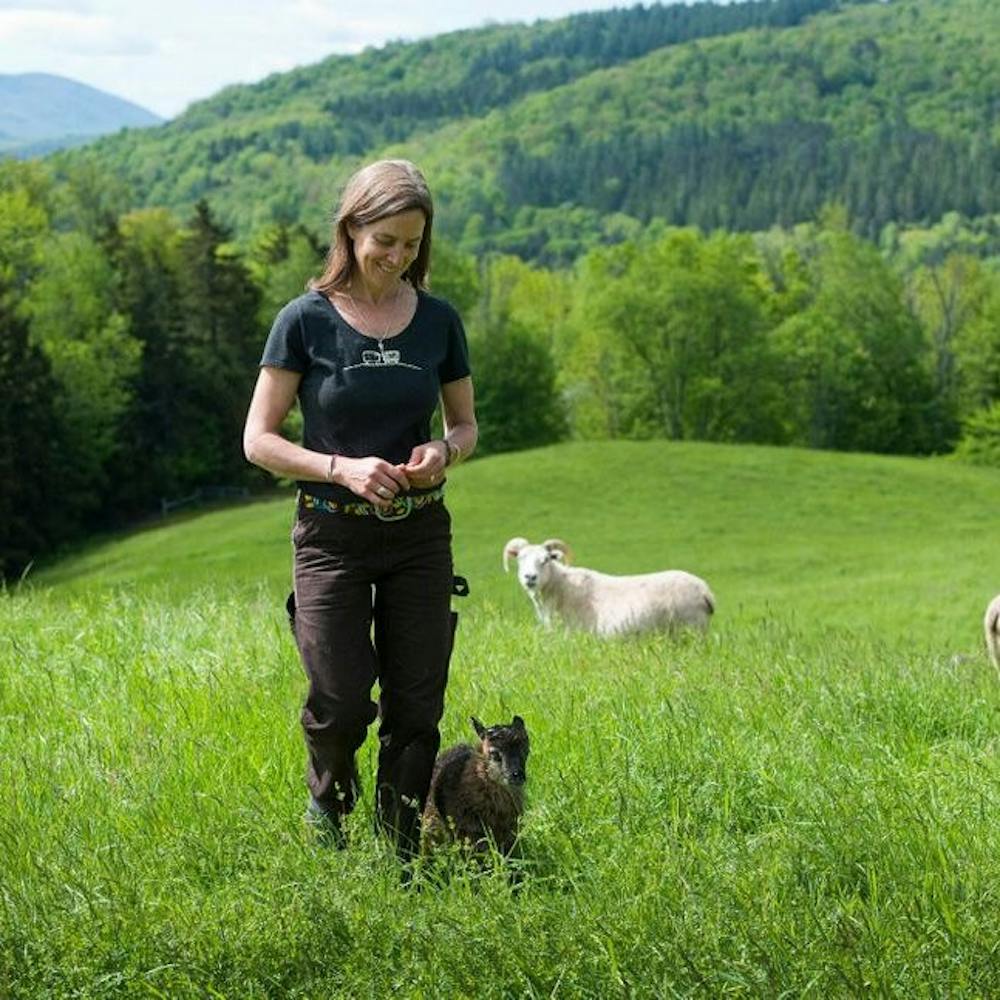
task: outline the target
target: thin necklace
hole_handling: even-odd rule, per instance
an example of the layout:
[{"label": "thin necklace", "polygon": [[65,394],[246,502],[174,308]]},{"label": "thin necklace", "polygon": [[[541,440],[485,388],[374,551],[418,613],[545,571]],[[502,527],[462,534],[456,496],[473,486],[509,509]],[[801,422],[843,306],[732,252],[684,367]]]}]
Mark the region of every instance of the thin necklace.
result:
[{"label": "thin necklace", "polygon": [[[366,328],[371,331],[368,335],[378,340],[380,352],[382,350],[384,341],[388,336],[393,324],[391,321],[392,313],[390,313],[390,321],[380,335],[376,332],[378,328],[377,324],[370,322],[370,318],[362,311],[358,302],[354,297],[349,289],[346,293],[353,310]],[[400,282],[393,297],[388,304],[394,307],[402,291],[402,285]]]}]

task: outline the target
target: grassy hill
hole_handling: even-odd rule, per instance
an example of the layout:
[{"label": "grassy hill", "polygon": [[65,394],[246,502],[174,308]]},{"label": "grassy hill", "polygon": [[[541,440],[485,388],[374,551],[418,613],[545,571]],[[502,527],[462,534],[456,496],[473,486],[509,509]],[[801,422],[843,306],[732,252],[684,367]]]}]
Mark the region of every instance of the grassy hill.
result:
[{"label": "grassy hill", "polygon": [[548,260],[570,257],[583,246],[654,218],[711,228],[761,229],[811,218],[827,200],[842,201],[863,231],[874,236],[887,221],[932,223],[948,210],[980,217],[1000,210],[993,179],[998,161],[993,98],[1000,76],[995,38],[1000,37],[1000,13],[991,0],[955,0],[946,6],[927,0],[838,4],[825,0],[761,0],[743,3],[638,7],[522,26],[494,26],[324,61],[250,86],[230,87],[156,131],[104,139],[83,155],[128,180],[142,204],[164,205],[186,213],[205,196],[242,235],[275,220],[318,226],[344,177],[362,160],[385,154],[407,155],[422,163],[440,200],[442,230],[473,252],[494,247]]},{"label": "grassy hill", "polygon": [[[401,888],[398,864],[371,834],[374,735],[358,756],[364,792],[343,853],[318,848],[303,825],[303,753],[297,721],[305,686],[280,606],[288,580],[290,504],[287,498],[177,518],[95,547],[43,571],[0,601],[0,755],[7,798],[0,819],[0,992],[6,997],[444,997],[995,996],[1000,989],[996,958],[1000,867],[999,683],[982,650],[978,618],[1000,581],[1000,565],[986,541],[994,534],[998,473],[940,461],[695,444],[614,443],[564,446],[474,461],[455,470],[449,486],[459,567],[471,580],[453,657],[443,729],[445,741],[468,740],[470,713],[491,724],[521,713],[533,738],[517,887],[500,870],[465,869],[455,857],[419,867],[410,889]],[[717,619],[706,639],[604,641],[537,628],[515,580],[500,573],[500,547],[512,535],[563,536],[586,564],[621,572],[679,565],[707,576],[720,599]]]},{"label": "grassy hill", "polygon": [[[457,570],[469,578],[473,594],[462,607],[471,614],[480,606],[497,606],[527,625],[531,609],[512,578],[502,575],[500,552],[507,539],[518,534],[535,541],[558,535],[574,548],[577,563],[612,572],[638,572],[672,567],[688,569],[710,580],[719,601],[718,628],[774,617],[786,622],[868,631],[905,627],[909,639],[948,651],[973,649],[979,641],[977,614],[992,592],[1000,588],[1000,563],[989,561],[985,539],[991,535],[999,473],[943,460],[918,460],[801,450],[655,441],[568,444],[474,461],[455,470],[449,480],[449,505],[453,513]],[[148,589],[180,601],[201,590],[244,591],[262,586],[277,599],[290,583],[291,496],[207,513],[185,515],[91,548],[30,577],[28,586],[51,589],[56,597],[108,588]]]}]

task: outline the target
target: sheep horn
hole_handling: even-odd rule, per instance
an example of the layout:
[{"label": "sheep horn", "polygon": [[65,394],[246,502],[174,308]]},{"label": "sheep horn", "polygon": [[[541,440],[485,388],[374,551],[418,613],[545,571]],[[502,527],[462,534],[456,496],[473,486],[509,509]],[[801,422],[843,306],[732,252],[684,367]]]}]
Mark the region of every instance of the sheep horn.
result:
[{"label": "sheep horn", "polygon": [[553,553],[559,553],[562,561],[568,564],[572,562],[573,554],[571,549],[563,540],[556,538],[546,540],[543,544],[544,548]]},{"label": "sheep horn", "polygon": [[509,558],[516,557],[521,550],[523,548],[529,544],[526,538],[520,537],[513,537],[506,544],[503,551],[503,566],[504,572],[508,572],[508,562]]}]

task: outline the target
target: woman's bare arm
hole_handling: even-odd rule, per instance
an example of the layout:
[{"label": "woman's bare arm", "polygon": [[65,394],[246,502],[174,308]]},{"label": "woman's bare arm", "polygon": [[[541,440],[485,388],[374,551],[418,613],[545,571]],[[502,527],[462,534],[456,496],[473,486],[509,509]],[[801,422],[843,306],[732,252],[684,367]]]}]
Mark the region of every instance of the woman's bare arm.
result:
[{"label": "woman's bare arm", "polygon": [[273,473],[290,478],[309,481],[327,481],[331,456],[308,450],[284,438],[280,433],[280,428],[295,401],[301,377],[300,373],[285,369],[266,366],[261,368],[250,405],[243,436],[244,453],[249,461]]}]

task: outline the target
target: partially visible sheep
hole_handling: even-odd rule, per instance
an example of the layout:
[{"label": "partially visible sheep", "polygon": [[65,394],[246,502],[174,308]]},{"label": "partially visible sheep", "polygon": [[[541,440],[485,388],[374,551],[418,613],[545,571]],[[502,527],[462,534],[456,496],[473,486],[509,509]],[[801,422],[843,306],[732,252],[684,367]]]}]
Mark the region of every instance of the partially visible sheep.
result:
[{"label": "partially visible sheep", "polygon": [[995,667],[1000,675],[1000,593],[991,602],[987,608],[984,620],[984,627],[987,649]]},{"label": "partially visible sheep", "polygon": [[461,743],[441,753],[436,761],[422,819],[424,853],[454,840],[480,854],[485,853],[493,843],[504,856],[512,854],[523,809],[523,787],[526,781],[526,761],[529,751],[529,739],[523,719],[515,714],[510,724],[485,727],[474,717],[470,720],[480,741],[477,747]]},{"label": "partially visible sheep", "polygon": [[715,609],[715,599],[705,581],[687,572],[672,570],[636,575],[618,576],[567,565],[571,558],[570,548],[559,539],[550,539],[541,544],[531,544],[520,536],[507,541],[503,551],[503,565],[506,572],[509,558],[517,558],[519,581],[531,600],[540,621],[549,627],[555,613],[568,625],[604,636],[670,629],[686,626],[706,630]]}]

